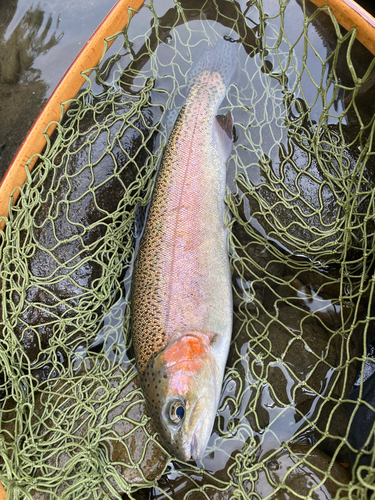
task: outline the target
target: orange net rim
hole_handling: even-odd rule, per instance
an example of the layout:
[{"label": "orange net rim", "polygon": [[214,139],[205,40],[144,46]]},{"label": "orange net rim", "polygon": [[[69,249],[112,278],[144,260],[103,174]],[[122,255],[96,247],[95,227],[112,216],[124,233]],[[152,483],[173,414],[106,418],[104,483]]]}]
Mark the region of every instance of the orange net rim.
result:
[{"label": "orange net rim", "polygon": [[357,30],[356,36],[361,43],[375,56],[375,18],[357,3],[353,0],[310,0],[319,7],[328,6],[338,21],[345,29],[350,30],[354,28]]},{"label": "orange net rim", "polygon": [[[66,102],[74,98],[77,94],[86,80],[82,75],[82,71],[96,67],[103,55],[103,41],[126,27],[134,13],[140,9],[145,0],[118,0],[117,2],[92,35],[68,69],[37,117],[13,159],[0,183],[0,217],[9,217],[9,198],[12,192],[12,205],[16,202],[20,190],[13,191],[18,187],[23,185],[27,177],[25,166],[31,157],[35,155],[28,165],[30,172],[37,161],[37,155],[41,153],[47,142],[47,136],[51,136],[57,125],[51,122],[58,122],[69,106]],[[113,41],[109,39],[105,48],[109,48]],[[0,224],[1,231],[5,226],[4,219]]]},{"label": "orange net rim", "polygon": [[[52,122],[58,122],[70,104],[60,104],[74,98],[86,80],[80,72],[96,67],[103,54],[103,41],[117,32],[122,30],[128,23],[134,12],[138,11],[145,0],[118,0],[114,6],[95,31],[66,72],[33,124],[13,159],[0,183],[0,217],[9,217],[9,197],[16,188],[23,185],[27,177],[25,166],[31,156],[41,153],[47,142],[46,136],[50,136],[55,129],[55,125],[47,126]],[[311,0],[319,7],[329,6],[339,23],[347,30],[354,28],[357,30],[356,36],[369,51],[375,55],[375,18],[353,0]],[[31,171],[37,159],[36,155],[27,166]],[[19,194],[19,189],[13,193],[12,204],[15,203]],[[4,229],[5,220],[0,223],[0,230]],[[111,45],[112,41],[107,41],[107,48]]]},{"label": "orange net rim", "polygon": [[[47,136],[51,135],[56,125],[47,127],[52,122],[58,122],[70,104],[61,104],[74,98],[86,80],[81,73],[89,68],[95,68],[103,55],[103,41],[126,27],[134,13],[140,9],[145,0],[118,0],[117,2],[92,35],[68,69],[36,119],[17,152],[0,183],[0,217],[7,217],[9,213],[9,197],[16,188],[23,185],[27,177],[25,166],[31,156],[41,153],[47,142]],[[340,24],[347,30],[355,28],[357,39],[375,56],[375,18],[353,0],[311,0],[314,4],[320,7],[328,6]],[[0,500],[6,500],[6,492],[0,482]],[[16,202],[20,191],[14,191],[12,199],[12,204]],[[31,171],[37,159],[36,155],[27,167]],[[1,221],[0,229],[4,229],[5,221]],[[107,49],[113,42],[107,41]]]}]

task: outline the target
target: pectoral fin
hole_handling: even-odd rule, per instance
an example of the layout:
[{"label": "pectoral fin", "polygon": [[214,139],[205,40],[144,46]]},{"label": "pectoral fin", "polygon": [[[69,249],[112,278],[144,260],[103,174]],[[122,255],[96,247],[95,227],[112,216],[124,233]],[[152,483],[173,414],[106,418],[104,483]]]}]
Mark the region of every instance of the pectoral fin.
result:
[{"label": "pectoral fin", "polygon": [[215,117],[215,125],[219,144],[222,150],[222,153],[225,159],[225,161],[229,157],[232,150],[233,142],[233,120],[232,115],[229,110],[226,115],[219,115]]}]

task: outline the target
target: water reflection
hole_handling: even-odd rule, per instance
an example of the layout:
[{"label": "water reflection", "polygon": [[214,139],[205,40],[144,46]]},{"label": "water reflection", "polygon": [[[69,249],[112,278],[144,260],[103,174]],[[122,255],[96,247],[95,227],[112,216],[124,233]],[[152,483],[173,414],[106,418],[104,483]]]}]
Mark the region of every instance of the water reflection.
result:
[{"label": "water reflection", "polygon": [[76,2],[72,0],[61,2],[57,0],[46,0],[42,2],[34,0],[8,0],[0,2],[0,173],[1,178],[42,107],[84,44],[114,4],[116,0],[106,0],[94,3],[90,0]]},{"label": "water reflection", "polygon": [[47,38],[49,28],[50,18],[39,33],[43,23],[44,13],[39,7],[25,12],[13,30],[8,30],[17,14],[17,2],[0,2],[0,19],[6,20],[0,27],[0,94],[1,98],[0,111],[1,116],[0,125],[0,176],[1,178],[21,142],[35,119],[45,98],[47,86],[40,78],[40,72],[34,71],[31,67],[36,56],[57,43],[56,33]]},{"label": "water reflection", "polygon": [[52,28],[52,15],[47,15],[38,5],[27,10],[15,28],[13,29],[8,28],[4,35],[4,40],[1,52],[2,55],[0,64],[1,68],[1,82],[10,84],[17,83],[28,83],[33,79],[39,79],[41,75],[40,70],[31,68],[36,57],[47,52],[53,47],[58,44],[64,33],[60,33],[57,37],[59,20],[57,20],[56,26]]}]

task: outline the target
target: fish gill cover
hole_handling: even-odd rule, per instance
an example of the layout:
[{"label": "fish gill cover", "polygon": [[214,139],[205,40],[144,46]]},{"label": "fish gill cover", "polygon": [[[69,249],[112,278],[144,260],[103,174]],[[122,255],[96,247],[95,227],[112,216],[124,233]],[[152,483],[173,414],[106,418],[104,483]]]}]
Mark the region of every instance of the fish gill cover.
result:
[{"label": "fish gill cover", "polygon": [[[327,9],[317,9],[307,0],[234,2],[225,0],[146,3],[115,42],[63,118],[11,211],[1,242],[1,272],[0,386],[1,394],[0,479],[11,499],[185,499],[366,498],[374,492],[375,471],[373,374],[374,286],[374,60],[355,39],[355,33],[342,30]],[[203,463],[183,463],[167,455],[149,419],[134,365],[128,305],[132,265],[141,230],[140,216],[149,202],[156,169],[176,115],[185,102],[188,71],[201,52],[226,35],[238,41],[238,66],[219,113],[233,115],[235,130],[234,147],[228,163],[226,204],[234,303],[233,337],[217,416]]]}]

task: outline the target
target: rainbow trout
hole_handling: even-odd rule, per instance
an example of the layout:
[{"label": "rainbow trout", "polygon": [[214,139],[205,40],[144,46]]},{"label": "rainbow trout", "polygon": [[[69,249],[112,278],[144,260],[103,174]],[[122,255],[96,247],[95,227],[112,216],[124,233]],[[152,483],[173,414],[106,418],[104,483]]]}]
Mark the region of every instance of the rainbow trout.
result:
[{"label": "rainbow trout", "polygon": [[233,126],[231,114],[216,116],[236,66],[237,50],[233,43],[222,40],[214,48],[204,51],[193,65],[189,74],[187,100],[178,117],[165,150],[155,186],[144,232],[135,264],[132,288],[132,328],[136,362],[151,418],[167,449],[181,460],[198,459],[202,457],[211,434],[220,396],[223,376],[231,338],[232,322],[232,298],[230,269],[227,251],[227,233],[223,218],[226,177],[226,162],[231,152],[233,139]]}]

